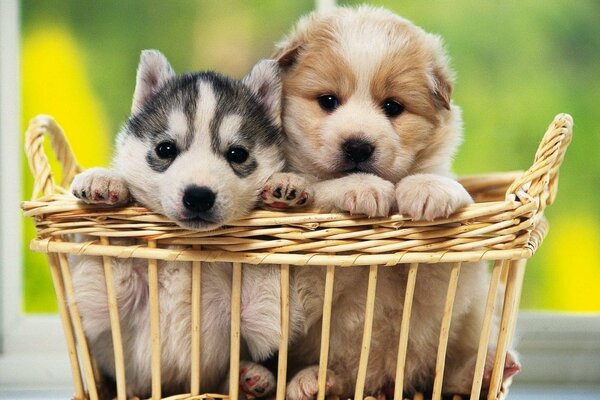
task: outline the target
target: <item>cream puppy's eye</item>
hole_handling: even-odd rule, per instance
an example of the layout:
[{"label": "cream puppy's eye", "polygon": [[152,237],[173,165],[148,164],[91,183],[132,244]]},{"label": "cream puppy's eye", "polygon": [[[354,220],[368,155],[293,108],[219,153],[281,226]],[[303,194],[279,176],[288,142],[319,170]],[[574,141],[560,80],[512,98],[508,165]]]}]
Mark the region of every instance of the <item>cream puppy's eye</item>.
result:
[{"label": "cream puppy's eye", "polygon": [[317,100],[321,108],[325,111],[329,112],[333,111],[339,107],[340,103],[339,99],[334,95],[328,94],[327,95],[323,95],[318,97]]},{"label": "cream puppy's eye", "polygon": [[384,112],[389,118],[395,117],[402,113],[404,110],[404,106],[398,102],[392,99],[385,99],[381,106]]}]

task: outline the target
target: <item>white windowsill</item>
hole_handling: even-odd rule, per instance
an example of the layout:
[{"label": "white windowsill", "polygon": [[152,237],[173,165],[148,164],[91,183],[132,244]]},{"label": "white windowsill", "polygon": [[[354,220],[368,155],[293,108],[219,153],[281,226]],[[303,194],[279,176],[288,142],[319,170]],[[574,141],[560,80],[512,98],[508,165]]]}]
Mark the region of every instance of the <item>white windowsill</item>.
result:
[{"label": "white windowsill", "polygon": [[[567,385],[515,384],[511,389],[508,396],[508,400],[596,400],[600,398],[600,385]],[[8,389],[0,388],[0,399],[13,400],[63,400],[72,398],[73,391],[68,388],[48,389]]]}]

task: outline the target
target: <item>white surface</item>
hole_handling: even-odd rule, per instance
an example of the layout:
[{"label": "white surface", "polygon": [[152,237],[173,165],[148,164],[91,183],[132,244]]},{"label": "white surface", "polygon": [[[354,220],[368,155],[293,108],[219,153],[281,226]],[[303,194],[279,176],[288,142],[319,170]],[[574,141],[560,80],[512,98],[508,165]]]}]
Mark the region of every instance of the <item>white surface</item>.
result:
[{"label": "white surface", "polygon": [[[546,385],[522,385],[514,384],[507,398],[509,400],[596,400],[600,399],[600,382],[598,386],[570,386],[562,385],[558,386]],[[65,400],[72,398],[72,391],[68,389],[32,390],[11,390],[0,388],[0,399],[23,400]]]}]

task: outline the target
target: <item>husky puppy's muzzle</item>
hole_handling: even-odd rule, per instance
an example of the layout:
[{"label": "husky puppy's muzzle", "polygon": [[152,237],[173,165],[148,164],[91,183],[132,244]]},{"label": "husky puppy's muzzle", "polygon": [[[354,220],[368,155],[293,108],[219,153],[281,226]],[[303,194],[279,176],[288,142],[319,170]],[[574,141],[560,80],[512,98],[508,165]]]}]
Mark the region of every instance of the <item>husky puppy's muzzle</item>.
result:
[{"label": "husky puppy's muzzle", "polygon": [[185,190],[182,197],[182,202],[185,209],[183,216],[182,223],[193,225],[200,225],[206,222],[212,223],[216,222],[213,213],[217,194],[209,188],[205,186],[190,185]]}]

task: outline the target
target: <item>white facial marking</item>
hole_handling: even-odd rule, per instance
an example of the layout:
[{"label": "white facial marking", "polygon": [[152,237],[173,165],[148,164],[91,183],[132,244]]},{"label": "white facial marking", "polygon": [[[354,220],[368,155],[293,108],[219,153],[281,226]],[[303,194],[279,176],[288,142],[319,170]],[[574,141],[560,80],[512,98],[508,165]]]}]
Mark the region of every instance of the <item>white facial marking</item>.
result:
[{"label": "white facial marking", "polygon": [[196,135],[210,137],[210,125],[215,113],[217,105],[217,100],[212,87],[208,82],[201,81],[198,83],[199,97],[197,103],[197,107],[194,124]]},{"label": "white facial marking", "polygon": [[239,137],[239,133],[243,119],[240,115],[231,114],[224,117],[219,128],[219,135],[222,143],[226,144],[229,143],[235,143],[235,138]]},{"label": "white facial marking", "polygon": [[182,136],[186,134],[188,128],[187,123],[187,119],[183,111],[179,109],[173,109],[169,115],[168,120],[168,130],[169,134],[173,137]]}]

